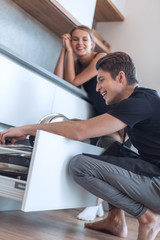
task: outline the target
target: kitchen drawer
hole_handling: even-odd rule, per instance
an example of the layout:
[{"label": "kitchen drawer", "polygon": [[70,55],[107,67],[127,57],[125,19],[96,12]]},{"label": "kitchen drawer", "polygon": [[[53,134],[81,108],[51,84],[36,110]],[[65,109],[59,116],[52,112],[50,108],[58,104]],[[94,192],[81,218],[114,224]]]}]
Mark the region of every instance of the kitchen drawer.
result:
[{"label": "kitchen drawer", "polygon": [[82,119],[84,120],[94,116],[95,114],[94,110],[93,112],[93,107],[90,103],[85,100],[80,98],[74,94],[70,92],[65,90],[64,88],[57,86],[56,85],[55,94],[55,98],[53,103],[52,110],[51,112],[58,113],[60,113],[68,117],[69,119],[74,118]]},{"label": "kitchen drawer", "polygon": [[46,78],[41,76],[41,75],[26,68],[22,65],[18,64],[13,60],[6,56],[0,53],[0,64],[1,68],[0,75],[0,84],[1,88],[0,101],[1,117],[0,122],[8,125],[17,126],[28,124],[36,123],[44,116],[51,112],[52,106],[54,99],[55,84],[51,82]]},{"label": "kitchen drawer", "polygon": [[[1,116],[0,123],[13,126],[18,126],[37,123],[43,117],[48,114],[53,113],[60,113],[65,115],[69,118],[74,118],[87,119],[95,115],[93,109],[92,105],[87,101],[78,96],[68,89],[65,89],[65,83],[64,87],[57,84],[38,73],[28,68],[24,65],[17,62],[4,54],[0,53],[0,64],[1,68],[0,75],[0,83],[1,87],[0,102]],[[72,87],[74,87],[71,84],[68,84]],[[66,83],[64,80],[60,79],[62,81]],[[77,90],[79,88],[74,88]]]},{"label": "kitchen drawer", "polygon": [[30,211],[51,210],[58,209],[77,208],[90,206],[96,204],[97,198],[88,192],[73,181],[68,172],[68,164],[71,158],[77,154],[85,152],[99,155],[105,150],[103,149],[83,142],[75,141],[47,132],[43,131],[38,131],[36,137],[29,170],[28,177],[26,182],[21,180],[13,179],[6,177],[0,176],[0,196],[1,196],[20,201],[22,202],[22,211]]},{"label": "kitchen drawer", "polygon": [[25,181],[16,179],[3,176],[0,176],[0,196],[12,199],[18,201],[22,201],[24,196],[25,186],[26,188],[26,183]]}]

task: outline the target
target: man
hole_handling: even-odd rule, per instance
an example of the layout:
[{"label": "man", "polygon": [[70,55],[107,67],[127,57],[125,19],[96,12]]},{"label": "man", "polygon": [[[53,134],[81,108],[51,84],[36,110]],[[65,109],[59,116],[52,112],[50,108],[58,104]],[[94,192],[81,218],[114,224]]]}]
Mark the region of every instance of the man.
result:
[{"label": "man", "polygon": [[82,154],[74,157],[70,162],[69,169],[75,181],[83,187],[97,196],[107,201],[110,207],[107,219],[98,222],[85,224],[85,226],[96,230],[106,230],[115,235],[121,237],[127,237],[128,232],[124,212],[125,211],[131,214],[137,218],[139,223],[138,237],[137,240],[154,240],[160,230],[160,123],[160,115],[159,113],[160,99],[156,91],[139,87],[136,77],[136,71],[133,63],[130,57],[126,54],[122,52],[115,52],[104,57],[98,61],[97,66],[98,73],[97,80],[97,89],[103,97],[107,104],[113,104],[112,109],[107,113],[87,120],[71,121],[56,123],[29,125],[10,129],[0,133],[0,143],[5,143],[5,139],[10,137],[13,144],[17,140],[23,139],[28,135],[35,135],[38,129],[47,131],[64,136],[71,139],[78,140],[82,140],[94,137],[98,137],[116,132],[121,130],[127,127],[127,132],[132,143],[138,150],[139,154],[139,158],[108,156],[95,156]]}]

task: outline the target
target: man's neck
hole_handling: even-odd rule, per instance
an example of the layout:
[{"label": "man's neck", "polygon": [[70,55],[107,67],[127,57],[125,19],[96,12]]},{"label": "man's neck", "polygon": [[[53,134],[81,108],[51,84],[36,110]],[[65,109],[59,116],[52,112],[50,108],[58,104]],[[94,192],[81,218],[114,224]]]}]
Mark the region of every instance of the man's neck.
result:
[{"label": "man's neck", "polygon": [[126,87],[126,91],[124,92],[123,99],[125,99],[129,97],[130,95],[131,97],[131,95],[134,91],[137,86],[138,88],[138,84],[136,83],[133,85],[127,85]]}]

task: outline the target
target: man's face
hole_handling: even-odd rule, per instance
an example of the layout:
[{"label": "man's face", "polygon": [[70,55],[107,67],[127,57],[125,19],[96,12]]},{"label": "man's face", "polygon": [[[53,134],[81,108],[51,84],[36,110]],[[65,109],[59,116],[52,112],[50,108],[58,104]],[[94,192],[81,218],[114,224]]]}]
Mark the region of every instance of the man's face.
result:
[{"label": "man's face", "polygon": [[100,92],[100,93],[103,97],[106,103],[106,104],[110,105],[111,104],[117,103],[123,99],[123,85],[121,79],[121,74],[119,73],[114,80],[113,78],[112,78],[110,73],[105,71],[99,68],[97,78],[97,82],[96,91]]}]

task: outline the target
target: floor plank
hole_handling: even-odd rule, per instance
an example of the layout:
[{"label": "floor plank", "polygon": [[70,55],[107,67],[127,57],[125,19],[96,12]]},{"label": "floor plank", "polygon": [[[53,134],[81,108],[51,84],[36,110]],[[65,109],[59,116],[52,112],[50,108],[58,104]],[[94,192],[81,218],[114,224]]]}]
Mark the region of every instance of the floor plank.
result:
[{"label": "floor plank", "polygon": [[[95,240],[118,240],[122,238],[119,238],[102,232],[94,231],[90,229],[86,229],[82,226],[84,226],[84,221],[76,219],[76,217],[81,209],[75,209],[73,210],[63,210],[51,211],[37,212],[25,213],[20,211],[16,211],[0,212],[0,240],[33,240]],[[138,223],[136,219],[130,217],[126,217],[127,222],[129,230],[129,234],[126,240],[136,240],[137,236]],[[97,218],[98,221],[101,218]],[[107,213],[104,214],[107,216]],[[156,239],[158,240],[158,236]]]}]

